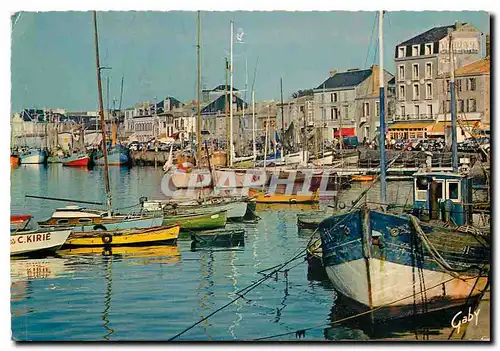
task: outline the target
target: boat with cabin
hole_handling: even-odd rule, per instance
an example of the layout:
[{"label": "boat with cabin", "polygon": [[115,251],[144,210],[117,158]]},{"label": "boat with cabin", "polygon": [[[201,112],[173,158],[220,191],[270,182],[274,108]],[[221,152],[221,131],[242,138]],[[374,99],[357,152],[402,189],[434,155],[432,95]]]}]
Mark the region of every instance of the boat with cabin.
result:
[{"label": "boat with cabin", "polygon": [[[369,312],[372,321],[398,318],[466,305],[482,295],[489,285],[490,251],[489,233],[474,227],[472,205],[472,181],[468,176],[458,172],[456,116],[452,98],[452,148],[453,172],[432,172],[429,158],[426,170],[413,174],[413,206],[409,213],[387,210],[388,204],[386,197],[386,171],[390,164],[385,162],[385,135],[380,132],[380,202],[377,208],[371,208],[366,204],[356,206],[363,194],[354,202],[351,210],[333,215],[319,224],[323,264],[334,289],[353,303],[360,311]],[[382,66],[383,60],[380,56],[380,131],[385,129],[384,79]],[[451,97],[455,95],[453,73],[450,80]],[[383,11],[379,13],[380,34],[382,30]],[[452,40],[450,33],[450,49]]]},{"label": "boat with cabin", "polygon": [[45,164],[47,161],[47,154],[45,150],[39,149],[29,149],[21,152],[19,155],[20,164]]},{"label": "boat with cabin", "polygon": [[159,212],[136,213],[128,214],[123,214],[116,212],[109,213],[104,210],[82,208],[78,206],[66,206],[55,210],[50,218],[46,220],[38,222],[39,227],[72,227],[76,231],[113,230],[120,230],[136,228],[145,228],[161,226],[163,221],[163,213]]}]

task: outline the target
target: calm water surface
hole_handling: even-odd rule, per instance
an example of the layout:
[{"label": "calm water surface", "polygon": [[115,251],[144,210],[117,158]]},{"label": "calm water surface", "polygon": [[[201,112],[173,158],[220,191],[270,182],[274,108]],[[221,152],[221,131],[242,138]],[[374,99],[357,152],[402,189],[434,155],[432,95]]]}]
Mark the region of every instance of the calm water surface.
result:
[{"label": "calm water surface", "polygon": [[[166,340],[236,297],[235,293],[263,276],[257,272],[284,262],[306,246],[311,232],[299,232],[296,225],[297,213],[315,210],[312,206],[269,205],[258,207],[259,222],[232,224],[246,228],[245,247],[229,250],[190,251],[190,241],[179,240],[178,245],[143,248],[122,248],[113,250],[112,255],[104,255],[98,250],[76,250],[61,252],[58,256],[35,260],[12,260],[12,287],[11,304],[13,337],[17,340]],[[329,323],[348,310],[341,305],[335,306],[336,294],[327,280],[314,280],[308,273],[307,261],[298,260],[290,265],[291,269],[286,276],[283,272],[259,286],[227,308],[182,335],[178,340],[249,340]],[[13,214],[33,214],[38,221],[50,216],[54,208],[66,205],[59,202],[25,198],[26,194],[98,201],[104,200],[103,170],[99,167],[92,170],[64,168],[60,165],[25,165],[13,170],[11,176],[11,209]],[[136,167],[131,169],[112,167],[110,178],[114,208],[136,205],[139,197],[161,198],[160,183],[163,173],[161,169]],[[394,336],[375,332],[359,321],[355,324],[316,328],[306,332],[304,340],[361,340]],[[409,182],[389,183],[389,201],[401,203],[411,202]],[[365,189],[367,185],[355,184],[344,197],[347,204]],[[378,187],[369,194],[369,201],[378,201]],[[270,340],[297,340],[293,333]],[[411,326],[401,332],[414,333]]]}]

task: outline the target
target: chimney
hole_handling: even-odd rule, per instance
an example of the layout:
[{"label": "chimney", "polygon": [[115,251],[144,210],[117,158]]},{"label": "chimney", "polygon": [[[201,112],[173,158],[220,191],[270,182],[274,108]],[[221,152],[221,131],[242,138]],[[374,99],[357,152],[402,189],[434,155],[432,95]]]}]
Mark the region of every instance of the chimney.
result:
[{"label": "chimney", "polygon": [[372,88],[373,90],[372,91],[374,95],[378,95],[379,91],[379,86],[380,84],[379,79],[379,75],[380,69],[378,65],[373,65],[372,67],[371,65],[372,75],[372,81],[373,85]]},{"label": "chimney", "polygon": [[332,70],[329,72],[330,76],[331,77],[332,77],[338,72],[336,70]]}]

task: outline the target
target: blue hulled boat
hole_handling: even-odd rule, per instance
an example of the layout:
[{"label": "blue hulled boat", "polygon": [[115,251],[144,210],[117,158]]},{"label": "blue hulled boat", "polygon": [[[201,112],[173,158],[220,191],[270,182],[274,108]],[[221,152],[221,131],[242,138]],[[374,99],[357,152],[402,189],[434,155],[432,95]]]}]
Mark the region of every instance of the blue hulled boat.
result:
[{"label": "blue hulled boat", "polygon": [[[370,209],[365,206],[346,213],[331,216],[319,225],[322,245],[323,262],[327,273],[335,289],[346,297],[354,301],[363,308],[377,311],[375,317],[380,319],[400,317],[419,311],[428,312],[462,304],[481,293],[487,284],[490,253],[489,240],[485,233],[471,230],[472,210],[469,200],[472,196],[471,180],[459,174],[448,173],[416,173],[414,177],[414,207],[411,213],[391,213]],[[452,223],[451,228],[446,225]]]},{"label": "blue hulled boat", "polygon": [[[425,313],[450,307],[473,303],[475,298],[481,295],[489,285],[490,245],[488,232],[482,232],[473,226],[472,199],[472,181],[466,176],[458,173],[457,132],[453,68],[451,68],[450,91],[451,99],[453,172],[447,173],[431,172],[431,161],[429,157],[426,171],[413,174],[413,208],[409,213],[370,209],[366,204],[349,212],[333,215],[319,224],[322,249],[322,260],[329,278],[338,292],[363,310],[369,311],[373,320],[403,317],[407,315]],[[380,135],[380,189],[382,206],[388,207],[386,192],[386,170],[388,166],[385,160],[385,122],[383,50],[379,50],[380,58]],[[382,48],[382,28],[383,11],[379,15],[380,48]]]},{"label": "blue hulled boat", "polygon": [[[129,156],[129,150],[125,146],[121,145],[116,145],[108,148],[107,152],[108,161],[108,165],[117,165],[119,166],[124,165],[128,165],[130,161]],[[104,165],[104,159],[102,151],[97,151],[94,157],[94,163],[97,165]]]}]

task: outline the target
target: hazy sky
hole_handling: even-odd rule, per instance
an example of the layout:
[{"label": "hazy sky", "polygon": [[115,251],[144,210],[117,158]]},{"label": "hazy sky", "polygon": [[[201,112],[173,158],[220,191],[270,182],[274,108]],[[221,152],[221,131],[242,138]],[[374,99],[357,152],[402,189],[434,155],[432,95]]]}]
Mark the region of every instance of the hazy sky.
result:
[{"label": "hazy sky", "polygon": [[[280,77],[283,78],[284,99],[296,90],[317,87],[328,75],[330,70],[342,71],[351,68],[364,68],[378,63],[378,54],[375,50],[378,38],[378,24],[375,25],[376,12],[202,12],[202,84],[208,89],[224,83],[224,58],[229,52],[229,22],[233,20],[236,33],[240,28],[244,33],[244,43],[236,43],[234,47],[235,87],[243,90],[245,83],[245,58],[248,63],[248,89],[251,89],[257,57],[258,61],[255,85],[256,99],[280,99]],[[110,98],[119,99],[121,77],[124,76],[123,109],[137,103],[171,95],[185,102],[196,98],[196,12],[100,12],[97,17],[99,29],[101,65],[113,67],[111,71],[103,71],[103,77],[110,76]],[[13,17],[12,52],[12,95],[11,108],[13,112],[29,107],[60,107],[72,110],[96,110],[97,96],[92,17],[91,12],[61,12],[23,13]],[[384,66],[394,73],[394,45],[433,27],[451,24],[457,21],[470,22],[484,33],[490,33],[489,16],[484,12],[389,12],[384,17]]]}]

